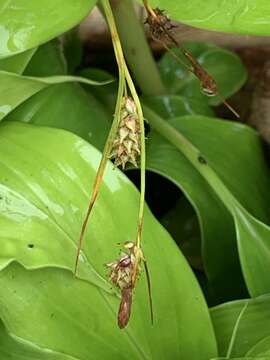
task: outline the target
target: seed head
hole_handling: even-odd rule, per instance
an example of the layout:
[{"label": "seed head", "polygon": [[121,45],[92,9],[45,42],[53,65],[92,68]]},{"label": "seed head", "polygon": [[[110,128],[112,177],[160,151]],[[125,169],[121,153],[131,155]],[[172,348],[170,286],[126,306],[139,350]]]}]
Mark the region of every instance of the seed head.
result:
[{"label": "seed head", "polygon": [[118,312],[118,325],[121,329],[125,327],[128,323],[131,313],[132,299],[132,295],[135,284],[134,281],[134,272],[136,277],[141,270],[139,265],[140,265],[141,260],[144,260],[142,250],[137,247],[134,242],[126,242],[124,245],[124,250],[121,254],[119,259],[113,262],[106,264],[106,266],[110,269],[109,278],[113,285],[114,285],[120,290],[121,294],[121,300]]},{"label": "seed head", "polygon": [[173,25],[169,17],[168,17],[164,14],[164,10],[159,10],[161,9],[157,8],[152,10],[154,14],[148,13],[148,16],[145,22],[145,23],[149,25],[150,33],[153,39],[157,40],[161,40],[168,37],[168,32],[169,32],[174,28],[177,26]]},{"label": "seed head", "polygon": [[124,97],[121,109],[120,120],[118,131],[112,147],[112,149],[110,157],[114,159],[115,166],[122,166],[122,169],[125,169],[126,164],[130,163],[137,167],[137,161],[140,154],[140,124],[136,106],[132,98],[128,97]]}]

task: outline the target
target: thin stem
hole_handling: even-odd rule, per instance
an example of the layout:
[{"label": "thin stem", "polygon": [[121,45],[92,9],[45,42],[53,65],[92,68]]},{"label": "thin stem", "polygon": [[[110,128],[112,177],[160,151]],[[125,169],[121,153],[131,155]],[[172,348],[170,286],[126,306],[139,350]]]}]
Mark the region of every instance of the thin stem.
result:
[{"label": "thin stem", "polygon": [[144,6],[148,13],[155,18],[156,18],[156,14],[153,10],[148,1],[149,0],[143,0]]},{"label": "thin stem", "polygon": [[101,185],[107,162],[111,152],[112,147],[117,131],[120,119],[120,115],[122,100],[124,89],[124,75],[119,72],[119,79],[118,94],[115,113],[114,119],[111,127],[109,135],[107,139],[97,173],[95,179],[87,212],[85,216],[80,235],[78,244],[75,265],[75,269],[74,273],[77,273],[79,257],[87,225],[93,208],[99,192],[100,186]]},{"label": "thin stem", "polygon": [[138,253],[135,256],[135,260],[134,269],[132,277],[132,287],[135,287],[138,271],[139,263],[141,260],[141,242],[143,222],[144,215],[145,193],[145,169],[146,165],[145,144],[144,118],[140,101],[135,88],[133,81],[131,77],[127,66],[125,62],[124,56],[121,45],[113,15],[109,4],[108,0],[102,0],[102,3],[104,10],[110,29],[110,30],[113,35],[115,46],[116,51],[117,49],[117,57],[119,57],[119,66],[123,67],[126,80],[131,94],[136,106],[140,123],[140,137],[141,147],[140,170],[141,178],[140,201],[138,219],[138,224],[136,244],[137,249]]},{"label": "thin stem", "polygon": [[145,187],[145,166],[146,162],[145,151],[145,142],[144,119],[141,104],[138,96],[132,79],[130,75],[129,71],[125,62],[124,56],[121,45],[113,15],[111,12],[110,6],[106,0],[102,0],[103,7],[106,15],[111,32],[114,36],[115,47],[117,51],[117,55],[120,66],[123,67],[126,80],[137,109],[140,122],[141,157],[140,161],[141,167],[141,179],[140,200],[137,241],[137,245],[140,249],[141,243],[141,236],[143,221],[144,209]]},{"label": "thin stem", "polygon": [[136,13],[134,7],[132,0],[110,0],[111,5],[124,53],[129,66],[137,84],[144,95],[160,95],[166,93],[165,87],[163,84],[157,67],[150,49],[148,45],[142,25],[139,21]]},{"label": "thin stem", "polygon": [[140,201],[138,221],[138,229],[137,240],[136,244],[139,249],[141,246],[141,238],[143,223],[144,214],[145,192],[145,180],[146,162],[145,139],[144,118],[142,109],[141,104],[134,85],[130,75],[127,67],[125,67],[125,72],[126,78],[129,88],[137,109],[140,123],[140,138],[141,146],[140,167],[141,171],[140,172]]},{"label": "thin stem", "polygon": [[103,178],[106,167],[107,162],[111,152],[112,147],[118,128],[120,120],[120,115],[122,103],[122,100],[125,88],[125,78],[124,67],[122,62],[121,49],[121,44],[117,40],[117,36],[115,36],[115,32],[111,31],[112,39],[118,65],[119,72],[119,76],[118,93],[116,105],[114,118],[103,152],[102,157],[95,179],[90,199],[88,208],[83,222],[77,247],[77,249],[74,274],[76,275],[78,269],[79,257],[82,246],[85,233],[89,219],[98,195],[99,191]]}]

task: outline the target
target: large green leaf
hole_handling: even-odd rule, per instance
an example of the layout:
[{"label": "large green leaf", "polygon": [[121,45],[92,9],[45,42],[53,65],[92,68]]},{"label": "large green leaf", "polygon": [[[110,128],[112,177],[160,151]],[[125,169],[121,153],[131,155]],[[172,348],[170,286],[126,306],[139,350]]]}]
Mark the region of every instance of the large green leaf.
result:
[{"label": "large green leaf", "polygon": [[212,110],[206,102],[195,98],[191,98],[185,97],[178,95],[165,95],[161,96],[143,97],[143,102],[149,106],[154,109],[158,109],[159,114],[164,118],[174,118],[181,115],[188,114],[199,114],[209,116],[215,116]]},{"label": "large green leaf", "polygon": [[92,85],[101,85],[101,83],[84,78],[80,77],[65,75],[54,76],[44,77],[28,77],[2,71],[0,71],[0,120],[2,120],[5,116],[22,103],[29,98],[43,89],[51,85],[64,83],[69,82],[79,82]]},{"label": "large green leaf", "polygon": [[[47,348],[76,357],[81,360],[98,359],[149,359],[186,358],[207,360],[216,355],[215,341],[207,308],[198,285],[185,260],[168,234],[146,209],[143,233],[143,245],[151,273],[155,319],[154,326],[150,324],[146,287],[144,276],[140,280],[135,294],[133,315],[127,330],[120,333],[116,326],[116,314],[119,298],[111,294],[110,285],[106,279],[104,263],[116,258],[119,248],[116,243],[135,240],[136,234],[139,196],[134,187],[122,173],[108,164],[101,190],[88,227],[79,266],[79,276],[87,281],[76,279],[69,270],[73,269],[78,237],[97,167],[101,157],[98,151],[78,137],[62,130],[35,127],[18,123],[3,123],[0,128],[1,189],[0,214],[1,268],[6,268],[0,272],[0,314],[9,332],[43,348]],[[15,263],[7,265],[15,261],[23,265],[25,269]]]},{"label": "large green leaf", "polygon": [[[269,245],[269,213],[268,207],[269,201],[269,172],[264,161],[260,141],[258,135],[248,127],[235,123],[218,121],[214,119],[201,116],[187,116],[167,121],[170,132],[180,140],[176,143],[181,147],[182,153],[156,133],[152,133],[148,142],[148,168],[169,178],[181,188],[196,210],[201,226],[203,245],[202,250],[206,271],[210,280],[218,291],[228,290],[228,295],[236,295],[241,293],[242,282],[236,247],[237,246],[246,283],[251,295],[255,296],[267,293],[270,289],[270,282],[267,276],[270,270]],[[146,115],[152,124],[151,117],[157,117],[154,113],[145,107]],[[228,281],[228,268],[232,275]]]},{"label": "large green leaf", "polygon": [[71,28],[82,20],[90,11],[95,4],[96,0],[78,0],[74,1],[70,0],[0,0],[1,23],[0,30],[0,58],[6,57],[29,49],[37,46],[55,37]]},{"label": "large green leaf", "polygon": [[235,357],[231,358],[225,357],[227,358],[221,357],[216,358],[214,359],[210,359],[213,360],[268,360],[270,359],[267,355],[267,357],[262,356],[264,357],[242,357],[238,358],[240,357],[235,358]]},{"label": "large green leaf", "polygon": [[270,4],[268,0],[239,0],[241,1],[229,0],[225,1],[213,0],[204,1],[198,0],[190,0],[187,4],[187,2],[171,0],[151,0],[151,6],[157,6],[162,9],[166,9],[171,17],[174,19],[193,26],[217,31],[238,33],[260,35],[270,35],[269,23],[270,9]]},{"label": "large green leaf", "polygon": [[43,349],[29,342],[23,340],[11,334],[8,334],[2,322],[0,322],[0,353],[1,359],[8,360],[6,359],[13,360],[79,360],[64,354],[58,353],[48,349]]},{"label": "large green leaf", "polygon": [[62,41],[63,51],[66,59],[68,71],[68,73],[74,73],[74,72],[80,65],[82,61],[83,57],[84,50],[83,49],[83,45],[80,38],[79,30],[79,26],[78,26],[65,33],[62,37]]},{"label": "large green leaf", "polygon": [[87,94],[79,84],[59,84],[53,86],[47,87],[31,97],[19,106],[4,118],[4,121],[17,121],[29,123],[41,126],[47,126],[64,129],[72,132],[87,140],[98,149],[102,150],[109,130],[111,117],[104,108],[91,94]]},{"label": "large green leaf", "polygon": [[[240,89],[247,79],[247,72],[240,59],[237,55],[227,50],[203,43],[196,43],[193,42],[184,44],[187,49],[191,52],[201,65],[213,76],[217,83],[219,91],[223,98],[226,98],[232,95]],[[172,94],[179,94],[193,99],[197,97],[201,102],[205,101],[212,105],[219,105],[222,101],[220,97],[208,97],[202,93],[198,79],[174,58],[170,53],[166,53],[159,63],[160,72],[164,83]],[[180,49],[173,49],[173,52],[183,59]]]},{"label": "large green leaf", "polygon": [[270,335],[262,340],[252,348],[249,351],[247,355],[250,356],[257,355],[259,356],[264,355],[268,355],[270,359]]},{"label": "large green leaf", "polygon": [[47,43],[40,46],[35,53],[31,59],[32,60],[28,63],[23,75],[32,76],[43,77],[57,75],[65,75],[67,72],[67,65],[66,60],[64,56],[61,43],[59,39],[54,39]]},{"label": "large green leaf", "polygon": [[[202,254],[205,270],[208,278],[214,290],[215,294],[220,300],[233,298],[245,295],[243,284],[235,240],[235,236],[232,219],[223,205],[216,196],[207,183],[185,157],[185,156],[161,137],[162,136],[152,130],[147,143],[147,168],[167,178],[180,187],[194,208],[197,214],[201,230],[202,242]],[[207,147],[209,133],[206,131],[201,134],[205,139],[205,144]],[[228,268],[234,276],[228,280],[227,272]],[[218,125],[213,123],[213,131],[217,131]],[[181,124],[183,118],[179,118],[177,124]],[[194,123],[193,118],[190,119],[191,128]],[[218,139],[216,133],[214,139]]]},{"label": "large green leaf", "polygon": [[185,197],[180,197],[175,206],[167,212],[165,216],[161,220],[161,222],[169,232],[180,247],[183,253],[186,257],[193,268],[200,270],[202,270],[201,242],[199,225],[197,216],[193,208],[190,204]]},{"label": "large green leaf", "polygon": [[79,72],[80,76],[100,82],[109,81],[113,81],[105,86],[107,87],[102,87],[96,88],[98,87],[85,86],[85,89],[98,99],[102,103],[103,103],[106,108],[110,114],[114,113],[118,89],[116,79],[109,73],[103,70],[96,68],[86,68]]},{"label": "large green leaf", "polygon": [[8,58],[0,59],[0,69],[7,72],[11,72],[19,74],[23,74],[31,76],[41,76],[60,75],[64,75],[66,72],[66,62],[63,53],[62,48],[58,39],[55,39],[43,45],[38,48],[34,48],[13,56]]},{"label": "large green leaf", "polygon": [[37,50],[37,48],[32,48],[34,49],[27,50],[22,53],[13,56],[8,58],[0,59],[0,69],[7,72],[12,72],[20,74],[22,74],[27,66],[27,65]]},{"label": "large green leaf", "polygon": [[[201,256],[205,265],[204,269],[210,282],[210,289],[207,283],[207,291],[212,293],[215,302],[224,301],[228,299],[241,297],[246,294],[243,283],[235,242],[235,234],[231,218],[224,207],[205,183],[185,158],[172,146],[167,143],[155,132],[151,132],[150,138],[147,142],[147,168],[167,178],[177,185],[183,192],[192,205],[197,215],[201,231],[202,242],[196,241],[197,235],[191,235],[193,238],[191,250],[188,245],[191,245],[190,241],[185,245],[189,247],[184,252],[190,260],[190,255],[196,259],[197,265],[199,260],[198,249],[201,245]],[[185,99],[179,96],[172,95],[170,96],[165,96],[146,98],[144,102],[166,120],[179,116],[195,113],[207,114],[209,107],[206,103],[191,99]],[[173,215],[168,216],[175,219],[178,215],[179,219],[174,227],[173,221],[165,223],[167,228],[177,242],[183,241],[183,233],[180,229],[183,219],[183,214],[179,210],[173,209]],[[225,244],[229,252],[230,256],[226,256],[226,262],[220,262],[219,256],[213,256],[213,254],[219,254],[220,244]],[[227,266],[229,266],[232,272],[238,275],[229,282],[227,280]],[[195,48],[197,52],[204,48],[201,44],[200,48]],[[197,232],[196,222],[192,234]],[[218,235],[219,242],[215,241]],[[184,238],[187,239],[187,233]],[[189,253],[193,250],[193,254]],[[180,159],[181,167],[179,165]]]},{"label": "large green leaf", "polygon": [[220,356],[225,356],[229,359],[244,356],[252,358],[262,357],[270,355],[270,297],[268,295],[258,298],[231,302],[215,307],[211,310],[211,314],[218,343],[219,353]]},{"label": "large green leaf", "polygon": [[[5,117],[5,121],[20,121],[45,126],[60,128],[71,131],[76,134],[86,139],[99,149],[103,149],[112,115],[108,113],[102,105],[90,94],[86,94],[79,84],[71,83],[64,83],[46,87],[30,97]],[[39,47],[36,53],[31,60],[24,72],[25,75],[32,76],[49,76],[66,73],[66,64],[59,41],[54,40]],[[10,58],[12,59],[22,54]],[[26,77],[25,82],[29,81]]]}]

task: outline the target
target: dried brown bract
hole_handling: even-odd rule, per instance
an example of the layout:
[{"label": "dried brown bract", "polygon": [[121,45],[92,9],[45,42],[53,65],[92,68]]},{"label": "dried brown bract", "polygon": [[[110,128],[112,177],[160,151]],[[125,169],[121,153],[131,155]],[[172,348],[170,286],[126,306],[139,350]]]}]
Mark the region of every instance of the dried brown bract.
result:
[{"label": "dried brown bract", "polygon": [[[187,49],[178,43],[171,31],[175,26],[172,24],[170,19],[165,15],[163,11],[157,8],[156,9],[152,9],[146,0],[144,2],[147,12],[148,16],[146,22],[149,26],[151,35],[153,39],[161,42],[165,49],[169,51],[174,58],[183,65],[192,73],[197,77],[200,82],[202,92],[208,96],[219,96],[224,104],[235,116],[239,118],[239,115],[231,106],[220,94],[218,90],[217,84],[215,80],[203,67],[193,56]],[[190,65],[185,64],[181,59],[176,56],[166,44],[165,40],[167,40],[180,49],[187,60],[189,61]]]},{"label": "dried brown bract", "polygon": [[127,163],[131,163],[136,167],[138,166],[137,162],[140,155],[141,150],[140,149],[141,145],[140,138],[140,124],[136,106],[132,98],[128,97],[124,97],[121,109],[120,120],[118,131],[112,147],[110,158],[114,158],[114,163],[116,167],[121,166],[124,170]]},{"label": "dried brown bract", "polygon": [[148,10],[148,15],[146,20],[145,23],[149,25],[150,33],[154,40],[161,40],[168,37],[168,32],[177,26],[174,26],[169,18],[164,14],[164,10],[160,10],[159,8],[155,8],[157,9]]},{"label": "dried brown bract", "polygon": [[125,327],[128,323],[131,314],[132,298],[132,293],[135,285],[134,281],[134,277],[136,278],[138,274],[141,270],[140,265],[141,260],[144,260],[142,252],[133,242],[125,242],[124,247],[125,251],[122,252],[120,258],[116,261],[105,265],[110,269],[109,278],[113,285],[119,289],[121,293],[121,301],[118,313],[118,325],[121,329]]},{"label": "dried brown bract", "polygon": [[129,288],[124,288],[121,292],[121,300],[118,313],[118,325],[120,329],[122,329],[126,327],[129,321],[131,313],[132,301],[132,287],[127,287]]}]

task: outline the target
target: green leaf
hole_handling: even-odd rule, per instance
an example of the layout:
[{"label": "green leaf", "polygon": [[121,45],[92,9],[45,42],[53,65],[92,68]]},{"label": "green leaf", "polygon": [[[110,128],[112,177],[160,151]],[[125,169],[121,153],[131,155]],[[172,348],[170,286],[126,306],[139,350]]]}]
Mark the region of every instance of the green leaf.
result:
[{"label": "green leaf", "polygon": [[143,274],[136,290],[132,318],[126,331],[117,330],[116,317],[119,298],[109,293],[110,287],[106,278],[104,264],[116,258],[119,250],[118,242],[134,241],[136,235],[139,194],[123,173],[108,164],[101,190],[88,227],[79,266],[79,276],[87,281],[80,280],[64,269],[73,270],[78,237],[96,172],[101,157],[99,152],[81,139],[70,133],[61,130],[40,128],[18,123],[3,123],[0,128],[1,186],[0,218],[1,264],[2,269],[14,261],[33,271],[29,271],[14,263],[0,272],[0,314],[9,332],[40,347],[59,351],[82,360],[97,359],[147,359],[182,358],[207,360],[216,355],[215,340],[207,308],[196,280],[185,260],[168,234],[146,208],[143,232],[143,246],[151,274],[155,318],[153,327],[150,322],[145,279]]},{"label": "green leaf", "polygon": [[[236,205],[232,210],[234,214],[235,223],[237,231],[237,237],[240,259],[245,279],[250,295],[254,297],[268,293],[270,290],[268,275],[270,268],[269,254],[270,246],[268,239],[270,235],[269,220],[265,223],[252,216],[252,211],[248,212],[240,206]],[[267,182],[265,176],[261,171],[258,175],[263,176],[261,180],[262,186],[259,186],[257,193],[253,196],[265,197],[265,204],[267,204],[268,198],[268,193],[263,190],[263,186],[267,186]],[[258,191],[263,191],[260,196]],[[266,208],[264,213],[267,214]],[[256,171],[255,166],[253,171]],[[254,202],[257,202],[257,198]]]},{"label": "green leaf", "polygon": [[97,1],[93,0],[76,0],[75,2],[71,0],[17,0],[0,0],[1,25],[0,30],[0,58],[7,57],[40,45],[68,30],[80,22],[90,11]]},{"label": "green leaf", "polygon": [[[139,282],[134,299],[132,317],[126,330],[122,331],[117,328],[116,322],[117,310],[119,299],[104,293],[94,286],[82,281],[75,280],[73,276],[66,271],[53,269],[43,269],[32,272],[24,270],[15,263],[0,273],[1,294],[0,305],[0,313],[8,327],[18,336],[35,343],[39,346],[59,351],[82,360],[99,359],[162,359],[178,357],[181,353],[184,358],[208,360],[211,356],[216,356],[215,342],[208,318],[203,316],[198,294],[194,288],[190,270],[186,274],[184,262],[178,264],[179,256],[174,246],[166,246],[166,248],[175,266],[181,266],[181,271],[176,273],[173,265],[169,265],[169,255],[163,269],[157,261],[164,260],[160,245],[156,249],[151,246],[155,255],[159,254],[155,260],[151,262],[154,293],[155,315],[155,323],[153,327],[150,323],[144,276]],[[198,321],[197,327],[192,326],[193,321]],[[164,246],[164,235],[160,239]],[[166,331],[169,326],[170,332]]]},{"label": "green leaf", "polygon": [[79,360],[64,354],[58,353],[48,349],[43,349],[33,344],[15,336],[11,334],[8,334],[2,322],[0,322],[0,355],[2,359],[17,360]]},{"label": "green leaf", "polygon": [[23,75],[30,76],[43,77],[57,75],[65,75],[67,72],[67,65],[66,60],[64,56],[61,43],[58,39],[55,39],[39,47],[26,68]]},{"label": "green leaf", "polygon": [[177,201],[175,206],[161,219],[161,222],[173,237],[187,259],[193,268],[197,269],[202,270],[201,247],[200,230],[198,220],[195,212],[193,208],[186,198],[182,197]]},{"label": "green leaf", "polygon": [[221,357],[217,357],[219,358],[211,359],[212,360],[270,360],[270,358],[268,357],[243,357],[231,358],[225,357],[227,358]]},{"label": "green leaf", "polygon": [[212,110],[206,102],[202,100],[196,98],[192,98],[184,97],[177,95],[162,95],[164,96],[143,97],[143,102],[153,109],[156,109],[160,115],[165,119],[175,118],[176,117],[185,114],[199,114],[209,116],[215,116]]},{"label": "green leaf", "polygon": [[13,56],[8,58],[0,59],[0,70],[2,70],[8,72],[13,72],[18,74],[22,74],[27,66],[27,65],[37,50],[37,48],[32,48],[34,49],[27,50],[24,52]]},{"label": "green leaf", "polygon": [[[219,91],[223,98],[228,98],[239,90],[245,82],[247,78],[247,72],[240,59],[237,55],[227,50],[206,44],[194,43],[186,43],[184,45],[194,56],[198,61],[213,77],[217,83]],[[199,80],[173,57],[170,53],[166,53],[159,63],[160,72],[164,83],[172,94],[179,94],[186,97],[196,98],[202,101],[204,100],[211,105],[217,105],[221,103],[222,99],[218,97],[208,97],[202,93]],[[180,49],[174,49],[172,51],[182,59],[183,57]]]},{"label": "green leaf", "polygon": [[260,358],[269,355],[270,351],[270,315],[270,296],[268,295],[253,299],[230,302],[213,308],[211,310],[211,314],[218,344],[219,352],[220,356],[227,356],[228,359],[244,356],[248,358]]},{"label": "green leaf", "polygon": [[108,81],[109,83],[104,87],[94,88],[90,86],[85,86],[85,89],[98,99],[107,109],[110,114],[114,113],[117,95],[118,88],[116,80],[111,74],[107,72],[97,68],[86,68],[79,72],[80,76],[100,82]]},{"label": "green leaf", "polygon": [[[200,226],[202,239],[202,254],[205,271],[217,297],[221,300],[244,296],[245,292],[238,257],[234,230],[232,218],[207,183],[189,161],[173,146],[163,139],[160,135],[151,130],[147,144],[147,169],[155,172],[165,177],[170,180],[180,188],[192,205],[197,215]],[[191,129],[194,124],[194,135],[198,137],[203,136],[206,148],[210,136],[209,131],[198,132],[196,128],[196,117],[184,117],[168,121],[175,127],[177,123],[177,130],[181,125],[182,119],[186,120],[181,129],[182,132],[184,126]],[[218,132],[218,124],[213,119],[213,131]],[[233,275],[228,282],[228,268]],[[220,139],[217,133],[215,133],[215,140],[220,143]],[[213,145],[213,154],[216,154],[216,147]],[[223,152],[227,152],[227,147],[226,145]]]},{"label": "green leaf", "polygon": [[250,356],[259,355],[257,356],[265,355],[269,355],[270,358],[270,336],[269,336],[267,337],[266,337],[258,343],[250,350],[249,351],[247,355]]},{"label": "green leaf", "polygon": [[38,78],[38,77],[28,77],[2,71],[0,71],[0,121],[4,117],[14,109],[26,100],[38,92],[44,89],[50,85],[59,84],[69,82],[79,82],[87,84],[96,85],[100,85],[105,84],[94,81],[80,77],[65,75],[45,77]]},{"label": "green leaf", "polygon": [[80,39],[79,34],[79,27],[75,27],[63,35],[62,39],[63,43],[63,49],[65,57],[67,60],[68,73],[74,73],[74,72],[80,65],[82,61],[83,57],[83,45]]},{"label": "green leaf", "polygon": [[[249,292],[253,296],[264,294],[270,291],[268,277],[270,269],[269,252],[264,250],[269,248],[269,227],[265,224],[269,224],[269,171],[264,160],[260,141],[258,135],[248,127],[235,123],[219,121],[215,119],[201,116],[186,116],[169,121],[171,136],[177,136],[182,153],[166,141],[159,135],[153,132],[148,142],[148,168],[170,179],[181,188],[194,207],[197,213],[201,228],[203,249],[202,250],[206,272],[215,289],[225,296],[239,296],[243,287],[236,246],[238,246],[242,269]],[[146,113],[150,124],[156,115],[145,108]],[[228,283],[228,268],[233,275]],[[183,136],[178,137],[180,132]]]},{"label": "green leaf", "polygon": [[[32,96],[12,111],[5,117],[5,121],[19,121],[44,126],[56,127],[70,131],[89,141],[93,145],[102,151],[107,136],[112,115],[109,115],[102,105],[90,94],[86,93],[79,84],[71,83],[64,83],[47,87]],[[40,46],[36,54],[33,58],[25,71],[26,75],[36,76],[40,75],[47,76],[66,73],[66,63],[59,41],[55,40]]]},{"label": "green leaf", "polygon": [[268,0],[242,0],[238,1],[230,0],[222,3],[218,0],[209,0],[203,4],[201,0],[192,0],[187,3],[173,0],[153,0],[150,4],[154,7],[156,6],[162,9],[166,9],[168,13],[173,19],[192,26],[217,31],[235,33],[259,35],[270,35],[268,21],[270,14],[270,4]]},{"label": "green leaf", "polygon": [[112,115],[110,116],[105,109],[91,94],[87,94],[79,84],[68,83],[50,86],[42,90],[28,99],[4,118],[4,121],[18,121],[43,126],[58,128],[70,131],[78,135],[86,140],[99,149],[103,149],[109,129]]}]

